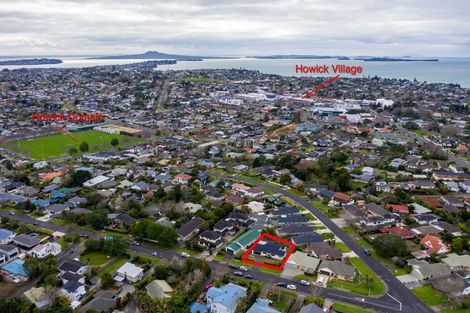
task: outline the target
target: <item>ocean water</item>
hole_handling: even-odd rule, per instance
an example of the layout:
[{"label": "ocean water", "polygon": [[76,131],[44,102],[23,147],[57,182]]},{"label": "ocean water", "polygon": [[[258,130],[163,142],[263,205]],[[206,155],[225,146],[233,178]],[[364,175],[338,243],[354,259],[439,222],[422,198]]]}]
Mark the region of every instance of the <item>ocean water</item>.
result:
[{"label": "ocean water", "polygon": [[[244,69],[257,70],[263,73],[291,76],[335,76],[331,69],[331,65],[342,64],[353,66],[361,66],[363,69],[362,73],[355,76],[345,74],[341,77],[368,77],[376,76],[388,78],[415,79],[419,81],[450,83],[456,83],[464,87],[470,88],[470,58],[439,58],[439,62],[406,61],[390,62],[367,62],[359,60],[313,59],[265,59],[242,58],[238,59],[206,59],[202,61],[180,61],[176,64],[170,65],[160,65],[157,69],[164,70],[218,69],[240,68]],[[19,66],[0,66],[0,70],[4,68],[12,69],[21,68],[74,68],[107,65],[117,65],[147,61],[142,59],[106,60],[94,60],[83,57],[72,57],[50,56],[64,60],[63,64],[49,65]],[[307,66],[326,65],[330,67],[330,74],[302,74],[295,71],[297,63]],[[0,58],[4,60],[8,58]]]}]

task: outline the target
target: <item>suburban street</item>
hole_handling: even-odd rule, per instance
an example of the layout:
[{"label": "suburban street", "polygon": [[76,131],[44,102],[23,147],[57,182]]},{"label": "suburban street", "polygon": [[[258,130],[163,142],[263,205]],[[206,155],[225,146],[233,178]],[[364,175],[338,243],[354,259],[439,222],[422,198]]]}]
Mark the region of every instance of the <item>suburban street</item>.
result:
[{"label": "suburban street", "polygon": [[[259,186],[287,197],[293,200],[308,210],[327,227],[366,263],[388,286],[388,290],[387,295],[376,300],[382,300],[388,298],[394,301],[395,305],[391,307],[402,306],[402,312],[429,313],[434,311],[427,306],[419,299],[394,276],[384,265],[377,261],[371,256],[366,255],[362,247],[330,219],[323,214],[323,212],[314,206],[305,198],[283,189],[259,181],[236,176],[228,176],[215,173],[210,174],[226,180],[233,180]],[[387,307],[386,312],[394,312],[396,309],[391,308],[387,301],[382,304]],[[332,291],[328,291],[328,297],[334,298],[336,296]],[[351,298],[355,299],[353,295],[347,294]],[[334,292],[339,293],[336,289]]]}]

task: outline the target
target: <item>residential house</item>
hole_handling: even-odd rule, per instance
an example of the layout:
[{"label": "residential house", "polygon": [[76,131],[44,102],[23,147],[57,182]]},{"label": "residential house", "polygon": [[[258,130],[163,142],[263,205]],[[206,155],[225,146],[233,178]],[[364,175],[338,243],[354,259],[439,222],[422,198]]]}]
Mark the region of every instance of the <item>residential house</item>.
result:
[{"label": "residential house", "polygon": [[389,215],[379,216],[371,216],[363,218],[358,222],[365,228],[365,229],[370,231],[373,230],[377,230],[387,226],[389,226],[395,223],[396,222],[395,217],[391,214],[387,214]]},{"label": "residential house", "polygon": [[254,221],[253,220],[248,214],[240,212],[230,212],[226,219],[225,220],[230,222],[234,224],[235,225],[242,227],[247,227],[251,225]]},{"label": "residential house", "polygon": [[65,260],[59,268],[59,272],[62,274],[69,272],[73,273],[77,275],[84,275],[87,270],[88,270],[89,266],[76,260],[71,259],[73,260]]},{"label": "residential house", "polygon": [[318,272],[321,274],[330,276],[330,277],[342,280],[350,281],[354,281],[355,272],[356,274],[355,268],[341,261],[329,260],[322,260],[318,268]]},{"label": "residential house", "polygon": [[439,217],[434,214],[418,214],[412,216],[413,220],[415,220],[418,224],[423,225],[427,225],[436,223],[439,219]]},{"label": "residential house", "polygon": [[381,229],[382,234],[383,233],[385,233],[398,236],[405,240],[414,238],[416,236],[414,232],[408,228],[404,227],[385,227]]},{"label": "residential house", "polygon": [[17,234],[7,229],[0,229],[0,244],[3,245],[11,243],[16,235]]},{"label": "residential house", "polygon": [[283,260],[285,257],[287,253],[287,246],[282,244],[271,242],[265,241],[261,241],[256,244],[256,245],[254,249],[252,250],[252,254],[256,254],[262,256],[262,257],[266,257],[278,260]]},{"label": "residential house", "polygon": [[455,253],[450,253],[444,258],[440,261],[448,266],[454,271],[462,270],[465,271],[470,271],[470,255],[467,254],[463,255],[458,255]]},{"label": "residential house", "polygon": [[209,248],[218,248],[224,243],[223,236],[218,232],[210,230],[204,230],[199,236],[199,244]]},{"label": "residential house", "polygon": [[310,303],[312,304],[308,304],[302,307],[299,313],[324,313],[323,309],[318,306],[314,303]]},{"label": "residential house", "polygon": [[231,283],[218,287],[213,287],[209,288],[206,294],[206,301],[210,312],[225,313],[235,313],[238,305],[238,301],[246,295],[246,289],[238,285]]},{"label": "residential house", "polygon": [[123,213],[111,213],[107,215],[107,217],[108,221],[112,223],[111,227],[128,227],[132,225],[132,223],[136,221],[136,219],[127,214]]},{"label": "residential house", "polygon": [[332,198],[329,203],[330,207],[331,206],[347,205],[355,203],[351,196],[348,195],[344,193],[339,192],[335,192]]},{"label": "residential house", "polygon": [[126,281],[130,283],[135,283],[139,281],[143,278],[144,270],[144,269],[137,266],[132,263],[128,262],[127,262],[121,266],[116,272],[116,274],[114,278],[115,281],[120,282]]},{"label": "residential house", "polygon": [[319,263],[320,263],[320,259],[311,257],[306,253],[299,251],[295,251],[289,258],[286,264],[287,268],[296,268],[304,272],[309,274],[313,274],[316,273]]},{"label": "residential house", "polygon": [[427,256],[431,256],[431,254],[445,254],[449,251],[445,244],[442,241],[442,240],[437,237],[430,235],[426,235],[420,242],[425,248],[425,252]]},{"label": "residential house", "polygon": [[1,244],[3,245],[0,245],[0,255],[2,255],[4,256],[4,260],[2,261],[9,261],[19,255],[20,251],[16,246],[9,244],[5,245]]},{"label": "residential house", "polygon": [[176,175],[173,180],[174,183],[179,184],[187,185],[190,181],[192,178],[193,177],[184,173],[180,173]]},{"label": "residential house", "polygon": [[304,246],[313,243],[318,242],[322,242],[324,241],[323,237],[319,234],[315,232],[311,231],[313,232],[301,234],[291,237],[291,242],[295,244],[297,246]]},{"label": "residential house", "polygon": [[177,231],[179,235],[180,240],[185,240],[189,239],[192,235],[200,231],[198,230],[205,221],[202,218],[198,217],[194,217],[189,221],[182,225]]},{"label": "residential house", "polygon": [[391,209],[393,212],[401,214],[405,214],[409,213],[409,209],[407,205],[399,204],[392,204],[388,203],[387,205],[386,203],[386,208]]},{"label": "residential house", "polygon": [[171,298],[171,294],[173,293],[173,288],[164,280],[154,280],[145,287],[148,295],[153,299],[164,299]]},{"label": "residential house", "polygon": [[23,249],[28,250],[32,249],[32,248],[40,243],[40,240],[36,237],[31,236],[26,234],[20,234],[13,239],[13,243],[17,246]]},{"label": "residential house", "polygon": [[31,249],[28,253],[33,257],[41,259],[46,257],[50,255],[56,256],[61,252],[61,248],[60,244],[51,242],[49,242],[44,244],[40,244]]},{"label": "residential house", "polygon": [[281,312],[270,307],[270,304],[272,304],[272,301],[270,300],[258,298],[255,302],[248,310],[246,313],[281,313]]},{"label": "residential house", "polygon": [[276,234],[281,237],[287,236],[291,236],[309,233],[313,232],[312,231],[312,226],[308,225],[298,225],[294,224],[292,225],[284,225],[276,229]]},{"label": "residential house", "polygon": [[261,234],[262,233],[258,230],[254,229],[251,229],[246,232],[237,238],[236,238],[225,247],[226,252],[230,253],[234,255],[238,253],[240,251],[245,250],[258,239]]},{"label": "residential house", "polygon": [[68,297],[68,298],[71,302],[78,301],[86,294],[86,288],[84,284],[76,281],[69,281],[63,285],[61,289],[61,293]]},{"label": "residential house", "polygon": [[260,197],[264,195],[264,191],[259,187],[253,187],[245,191],[245,195],[252,198],[256,198]]},{"label": "residential house", "polygon": [[320,259],[325,260],[341,260],[343,256],[341,250],[334,248],[330,245],[324,242],[319,242],[317,243],[312,243],[307,246],[304,250],[306,253]]},{"label": "residential house", "polygon": [[451,274],[451,270],[446,264],[440,263],[429,263],[422,260],[412,259],[407,261],[407,262],[412,268],[411,274],[415,276],[420,281],[425,281],[439,278],[448,276]]},{"label": "residential house", "polygon": [[235,232],[235,227],[231,222],[223,220],[220,220],[214,225],[213,230],[223,235],[230,234],[234,234]]}]

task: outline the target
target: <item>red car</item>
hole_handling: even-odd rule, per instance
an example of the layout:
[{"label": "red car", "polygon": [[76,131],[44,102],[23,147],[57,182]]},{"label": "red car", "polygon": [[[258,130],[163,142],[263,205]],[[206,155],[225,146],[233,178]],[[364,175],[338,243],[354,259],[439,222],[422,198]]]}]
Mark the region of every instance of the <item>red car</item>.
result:
[{"label": "red car", "polygon": [[207,290],[212,287],[213,287],[213,284],[211,283],[209,283],[205,285],[205,290]]}]

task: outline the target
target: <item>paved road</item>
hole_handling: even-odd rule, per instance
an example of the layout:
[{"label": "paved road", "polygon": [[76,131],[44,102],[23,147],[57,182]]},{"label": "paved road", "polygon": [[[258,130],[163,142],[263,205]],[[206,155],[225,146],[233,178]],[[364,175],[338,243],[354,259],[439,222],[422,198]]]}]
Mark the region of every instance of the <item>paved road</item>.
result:
[{"label": "paved road", "polygon": [[[228,180],[234,180],[260,186],[267,189],[287,197],[293,200],[307,209],[327,227],[366,263],[388,286],[388,293],[377,299],[380,303],[384,303],[385,306],[390,303],[389,298],[396,299],[395,306],[391,306],[386,312],[395,312],[394,307],[402,305],[402,312],[425,313],[430,313],[435,312],[427,306],[419,299],[394,276],[384,265],[377,261],[371,256],[366,255],[363,248],[345,232],[327,217],[323,213],[323,212],[314,206],[305,198],[283,189],[275,187],[269,184],[246,178],[235,176],[228,176],[215,173],[210,174]],[[337,291],[327,291],[328,297],[336,299]],[[346,295],[351,297],[351,293]]]},{"label": "paved road", "polygon": [[[14,215],[9,212],[4,211],[0,211],[0,217],[7,217],[18,221],[22,223],[32,224],[36,226],[45,228],[66,233],[70,231],[70,227],[55,224],[51,222],[43,222],[29,216],[20,214],[14,214]],[[78,232],[82,236],[88,236],[89,238],[96,239],[102,237],[102,234],[98,232],[94,232],[82,229],[77,227]]]},{"label": "paved road", "polygon": [[429,139],[424,137],[419,136],[415,134],[400,126],[397,126],[397,129],[405,135],[419,142],[424,143],[428,143],[432,144],[441,149],[447,152],[448,159],[454,162],[459,166],[464,167],[470,168],[470,162],[464,159],[457,156],[438,145]]}]

